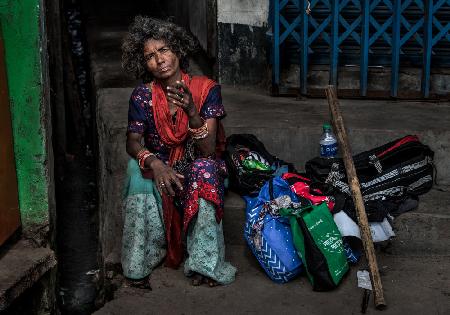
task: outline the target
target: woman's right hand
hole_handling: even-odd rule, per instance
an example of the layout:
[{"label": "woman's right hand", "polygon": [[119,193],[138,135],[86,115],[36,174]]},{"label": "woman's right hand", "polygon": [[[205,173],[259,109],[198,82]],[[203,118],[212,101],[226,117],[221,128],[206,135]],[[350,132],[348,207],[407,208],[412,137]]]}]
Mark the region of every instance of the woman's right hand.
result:
[{"label": "woman's right hand", "polygon": [[176,172],[170,167],[160,160],[156,159],[151,162],[150,166],[153,172],[155,185],[160,193],[161,194],[165,193],[173,197],[175,194],[174,188],[176,187],[180,190],[183,190],[183,186],[180,179],[184,179],[184,176]]}]

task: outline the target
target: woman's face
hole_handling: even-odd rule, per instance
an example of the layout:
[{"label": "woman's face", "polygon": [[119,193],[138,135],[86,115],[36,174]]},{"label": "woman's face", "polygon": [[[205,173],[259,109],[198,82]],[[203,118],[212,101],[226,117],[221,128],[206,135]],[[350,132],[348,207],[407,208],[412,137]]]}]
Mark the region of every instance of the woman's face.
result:
[{"label": "woman's face", "polygon": [[161,80],[165,80],[169,79],[178,74],[179,70],[179,58],[170,49],[167,45],[164,40],[158,40],[150,39],[145,43],[144,48],[144,58],[148,71],[157,79]]}]

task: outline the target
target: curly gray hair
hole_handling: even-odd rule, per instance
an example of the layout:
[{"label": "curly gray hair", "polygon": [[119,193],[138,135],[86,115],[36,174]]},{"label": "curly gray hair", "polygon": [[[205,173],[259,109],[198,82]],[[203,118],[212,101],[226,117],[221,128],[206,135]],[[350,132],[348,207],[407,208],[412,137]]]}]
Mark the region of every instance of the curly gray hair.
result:
[{"label": "curly gray hair", "polygon": [[163,40],[168,46],[172,52],[176,54],[180,61],[180,68],[184,71],[188,70],[189,64],[187,56],[198,49],[198,42],[183,28],[171,22],[143,16],[136,16],[133,23],[130,26],[127,34],[122,44],[122,67],[128,72],[132,74],[137,78],[141,78],[146,83],[153,80],[153,76],[147,69],[143,51],[145,43],[150,39],[159,40]]}]

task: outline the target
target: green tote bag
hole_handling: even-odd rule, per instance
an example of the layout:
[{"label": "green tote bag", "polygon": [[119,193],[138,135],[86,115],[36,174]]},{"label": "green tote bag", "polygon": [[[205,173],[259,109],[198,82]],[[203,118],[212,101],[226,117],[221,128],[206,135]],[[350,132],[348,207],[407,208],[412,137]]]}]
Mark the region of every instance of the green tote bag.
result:
[{"label": "green tote bag", "polygon": [[294,244],[300,257],[305,265],[308,277],[313,286],[313,290],[318,291],[327,291],[336,288],[349,268],[345,254],[341,235],[325,202],[321,204],[297,209],[281,209],[279,214],[289,218],[293,237]]}]

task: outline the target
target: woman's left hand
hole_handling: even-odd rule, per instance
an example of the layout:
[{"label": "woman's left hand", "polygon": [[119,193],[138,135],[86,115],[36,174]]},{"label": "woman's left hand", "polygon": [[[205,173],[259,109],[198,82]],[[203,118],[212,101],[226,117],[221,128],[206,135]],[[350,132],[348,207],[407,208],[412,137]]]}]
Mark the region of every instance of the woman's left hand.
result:
[{"label": "woman's left hand", "polygon": [[185,113],[190,117],[196,116],[197,112],[195,105],[193,101],[192,95],[189,89],[185,84],[184,81],[178,81],[172,86],[168,86],[167,89],[168,93],[167,94],[167,101],[177,106],[182,108]]}]

